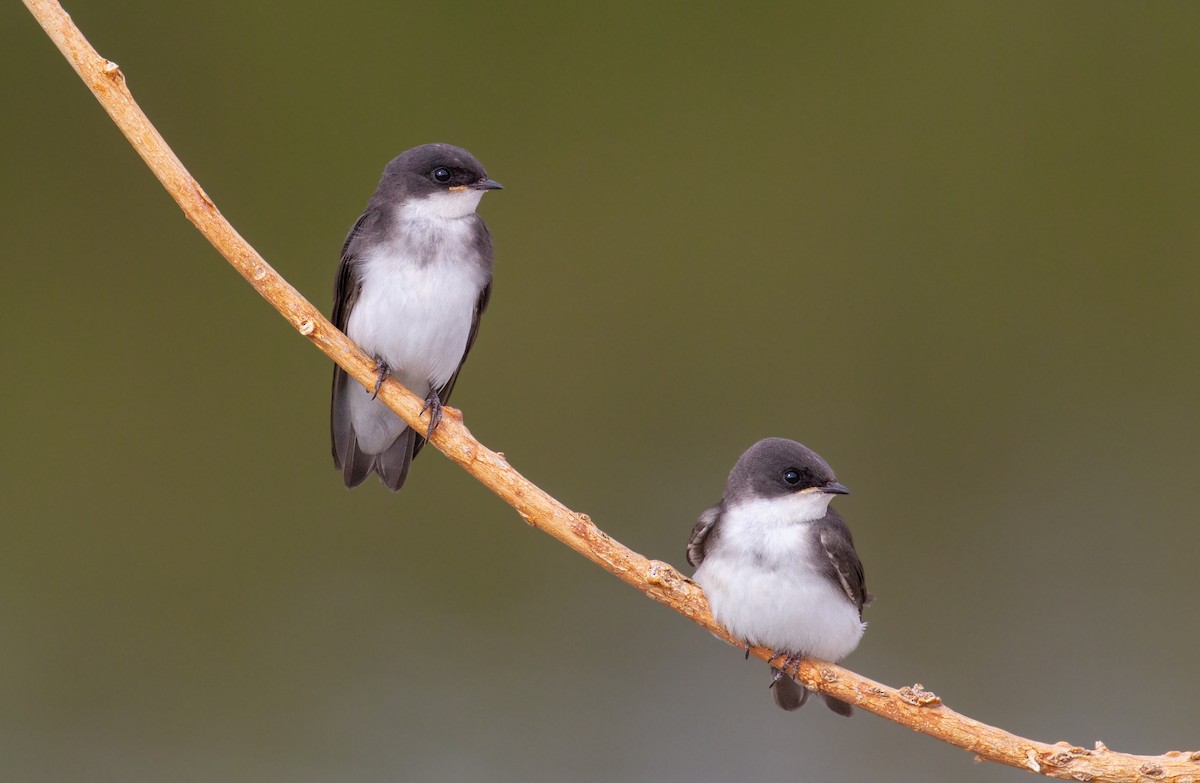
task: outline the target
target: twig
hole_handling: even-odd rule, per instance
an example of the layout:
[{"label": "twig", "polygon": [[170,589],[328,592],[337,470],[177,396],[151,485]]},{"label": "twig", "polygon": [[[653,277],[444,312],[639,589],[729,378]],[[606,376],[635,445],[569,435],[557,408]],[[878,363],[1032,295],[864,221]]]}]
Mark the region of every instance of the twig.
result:
[{"label": "twig", "polygon": [[[55,0],[25,0],[25,4],[184,213],[221,254],[301,333],[363,385],[371,389],[375,380],[374,363],[287,282],[236,232],[184,167],[134,101],[119,66],[99,56]],[[800,665],[799,677],[805,686],[828,694],[897,723],[975,753],[978,758],[1022,768],[1051,777],[1083,781],[1170,781],[1182,783],[1200,782],[1200,753],[1169,752],[1159,757],[1137,756],[1108,750],[1100,741],[1091,750],[1061,742],[1052,745],[1025,739],[953,712],[920,684],[895,690],[825,661],[807,660]],[[486,448],[469,433],[458,410],[446,408],[443,422],[430,442],[518,511],[528,524],[545,532],[650,597],[666,605],[737,647],[742,645],[714,623],[702,590],[667,563],[648,559],[618,543],[594,525],[587,516],[572,511],[511,468],[502,455]],[[380,389],[379,398],[418,431],[426,431],[420,416],[423,401],[391,379]],[[755,656],[769,661],[770,651],[754,647]]]}]

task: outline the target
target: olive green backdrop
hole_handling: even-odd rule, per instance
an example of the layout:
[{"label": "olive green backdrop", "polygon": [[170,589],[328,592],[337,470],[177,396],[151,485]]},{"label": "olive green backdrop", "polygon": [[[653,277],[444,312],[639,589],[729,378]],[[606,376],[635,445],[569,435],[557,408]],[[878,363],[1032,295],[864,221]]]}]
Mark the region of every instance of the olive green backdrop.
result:
[{"label": "olive green backdrop", "polygon": [[[1200,7],[1193,3],[1062,2],[751,5],[473,5],[437,3],[75,2],[67,8],[102,54],[121,64],[140,103],[235,226],[296,286],[327,312],[338,249],[390,157],[435,139],[469,147],[506,188],[481,204],[498,248],[494,299],[455,397],[474,433],[535,481],[637,551],[679,565],[694,517],[718,498],[732,461],[760,436],[792,436],[824,454],[855,494],[837,503],[854,530],[876,602],[851,668],[894,685],[923,682],[961,712],[1030,736],[1146,753],[1200,746],[1196,608],[1200,455]],[[0,513],[0,779],[7,781],[995,781],[1028,779],[864,713],[847,722],[819,707],[785,715],[770,703],[767,671],[535,531],[437,452],[425,452],[400,495],[372,483],[349,493],[332,467],[327,439],[329,363],[268,308],[187,223],[21,5],[0,9],[4,236]]]}]

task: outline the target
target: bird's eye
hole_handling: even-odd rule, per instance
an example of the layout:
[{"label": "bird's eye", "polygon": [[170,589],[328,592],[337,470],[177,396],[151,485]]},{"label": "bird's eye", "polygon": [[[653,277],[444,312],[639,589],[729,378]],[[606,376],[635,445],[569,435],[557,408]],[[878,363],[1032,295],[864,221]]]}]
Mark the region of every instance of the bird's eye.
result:
[{"label": "bird's eye", "polygon": [[432,180],[442,184],[448,183],[451,179],[452,175],[449,169],[445,167],[437,167],[431,173]]},{"label": "bird's eye", "polygon": [[783,472],[783,480],[790,485],[795,485],[799,483],[801,479],[801,475],[799,471],[794,468],[789,468]]}]

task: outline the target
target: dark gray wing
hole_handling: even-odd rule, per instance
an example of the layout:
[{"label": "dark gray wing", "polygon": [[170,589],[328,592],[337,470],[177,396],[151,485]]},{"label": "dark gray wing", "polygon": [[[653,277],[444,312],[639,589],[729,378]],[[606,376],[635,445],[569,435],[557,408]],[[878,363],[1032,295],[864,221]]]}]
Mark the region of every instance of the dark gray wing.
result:
[{"label": "dark gray wing", "polygon": [[358,272],[358,257],[362,249],[361,235],[365,229],[377,223],[382,216],[380,209],[370,206],[359,217],[345,239],[341,250],[339,267],[335,276],[333,306],[331,320],[338,329],[344,332],[351,312],[360,292],[361,282]]},{"label": "dark gray wing", "polygon": [[722,512],[722,503],[708,509],[700,515],[692,530],[687,547],[686,554],[688,563],[695,567],[700,565],[704,558],[712,531]]},{"label": "dark gray wing", "polygon": [[[336,328],[344,332],[352,310],[361,292],[361,279],[358,273],[357,254],[358,238],[364,226],[376,218],[376,211],[369,208],[358,219],[348,234],[342,248],[339,266],[335,276],[331,319]],[[346,451],[355,439],[349,416],[349,409],[346,395],[354,381],[336,364],[333,372],[331,402],[331,440],[334,463],[339,468],[343,468],[343,458],[355,462],[353,453]],[[369,472],[369,464],[352,471],[359,483]],[[352,480],[348,473],[347,482]]]},{"label": "dark gray wing", "polygon": [[866,591],[862,564],[855,550],[850,531],[839,514],[831,507],[824,518],[816,523],[817,544],[825,556],[825,573],[839,582],[848,599],[855,605],[861,618],[863,606],[869,602],[870,596]]}]

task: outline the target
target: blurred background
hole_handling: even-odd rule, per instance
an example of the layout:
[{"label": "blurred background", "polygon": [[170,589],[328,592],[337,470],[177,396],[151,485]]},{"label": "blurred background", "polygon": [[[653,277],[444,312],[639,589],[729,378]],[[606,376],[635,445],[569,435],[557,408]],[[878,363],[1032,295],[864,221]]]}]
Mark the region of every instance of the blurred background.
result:
[{"label": "blurred background", "polygon": [[[851,669],[896,686],[920,681],[965,714],[1033,738],[1144,753],[1200,747],[1196,557],[1200,498],[1200,262],[1200,5],[1104,2],[738,5],[610,3],[602,6],[212,2],[70,2],[67,9],[102,54],[122,65],[136,98],[224,213],[283,275],[327,313],[340,245],[391,157],[421,142],[465,145],[506,188],[481,204],[498,250],[493,302],[455,396],[473,433],[544,488],[638,552],[679,565],[694,518],[717,499],[736,456],[764,435],[795,437],[823,454],[855,494],[837,502],[854,532],[876,602]],[[863,712],[848,722],[818,706],[785,715],[769,699],[767,670],[539,533],[436,451],[425,452],[400,495],[372,482],[348,492],[330,462],[327,418],[330,363],[259,299],[186,221],[20,4],[1,9],[5,242],[0,579],[0,778],[12,781],[428,781],[1029,780]]]}]

